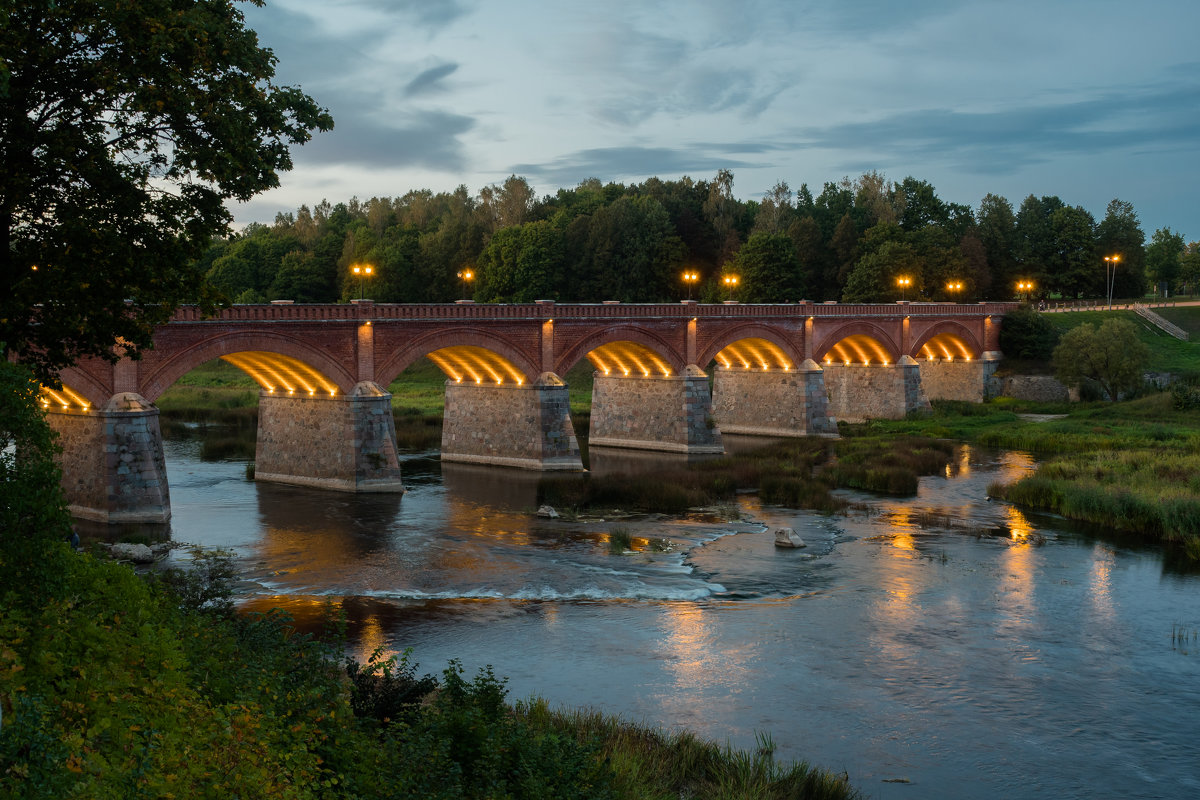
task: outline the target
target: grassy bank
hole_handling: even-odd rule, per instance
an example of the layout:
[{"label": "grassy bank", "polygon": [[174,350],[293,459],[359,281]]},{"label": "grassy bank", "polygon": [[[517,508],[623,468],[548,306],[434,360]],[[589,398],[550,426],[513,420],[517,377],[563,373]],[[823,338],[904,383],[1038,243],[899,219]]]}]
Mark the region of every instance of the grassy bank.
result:
[{"label": "grassy bank", "polygon": [[[972,441],[985,446],[1026,451],[1043,459],[1035,473],[1013,484],[992,486],[991,494],[1026,507],[1058,513],[1069,518],[1140,536],[1148,541],[1172,543],[1184,549],[1193,559],[1200,559],[1200,410],[1176,408],[1173,395],[1167,391],[1120,403],[1099,403],[1045,408],[1006,402],[972,405],[952,403],[935,404],[935,413],[928,418],[899,421],[877,421],[861,426],[877,433],[941,435]],[[1058,411],[1065,417],[1036,422],[1020,418],[1018,410]]]}]

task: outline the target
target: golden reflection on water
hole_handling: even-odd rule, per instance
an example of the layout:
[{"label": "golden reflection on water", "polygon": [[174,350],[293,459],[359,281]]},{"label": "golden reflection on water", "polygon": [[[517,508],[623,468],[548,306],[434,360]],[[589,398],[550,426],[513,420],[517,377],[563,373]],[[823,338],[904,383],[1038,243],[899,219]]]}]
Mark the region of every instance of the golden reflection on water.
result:
[{"label": "golden reflection on water", "polygon": [[1116,612],[1112,595],[1112,570],[1117,556],[1110,547],[1098,541],[1093,548],[1093,560],[1091,565],[1090,596],[1092,608],[1099,622],[1107,624],[1116,620]]},{"label": "golden reflection on water", "polygon": [[666,622],[670,632],[665,644],[672,658],[671,667],[675,674],[676,683],[679,688],[692,688],[707,684],[710,677],[704,661],[710,654],[709,641],[711,634],[703,612],[696,604],[680,602],[668,605]]}]

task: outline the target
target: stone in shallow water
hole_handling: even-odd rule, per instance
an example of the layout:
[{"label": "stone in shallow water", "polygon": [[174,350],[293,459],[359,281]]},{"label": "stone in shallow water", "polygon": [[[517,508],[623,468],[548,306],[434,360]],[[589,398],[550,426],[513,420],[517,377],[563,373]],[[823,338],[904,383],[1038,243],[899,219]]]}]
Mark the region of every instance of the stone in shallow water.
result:
[{"label": "stone in shallow water", "polygon": [[537,510],[536,514],[538,517],[555,519],[559,517],[559,515],[554,508],[548,505],[543,505]]},{"label": "stone in shallow water", "polygon": [[128,543],[118,543],[113,545],[110,551],[112,557],[117,560],[124,560],[131,561],[138,564],[146,564],[151,563],[155,560],[155,556],[151,549],[144,544]]},{"label": "stone in shallow water", "polygon": [[796,548],[801,548],[806,547],[806,544],[793,528],[788,527],[776,529],[774,533],[775,537],[775,546],[779,547]]}]

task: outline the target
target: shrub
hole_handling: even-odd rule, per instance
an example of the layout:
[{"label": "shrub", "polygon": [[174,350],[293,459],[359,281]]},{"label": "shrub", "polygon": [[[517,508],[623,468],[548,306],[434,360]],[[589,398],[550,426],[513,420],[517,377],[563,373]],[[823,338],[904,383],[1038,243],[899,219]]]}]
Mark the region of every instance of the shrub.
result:
[{"label": "shrub", "polygon": [[1038,312],[1032,306],[1024,305],[1004,315],[1000,331],[999,344],[1002,352],[1008,357],[1024,359],[1045,361],[1050,359],[1061,335],[1046,316]]}]

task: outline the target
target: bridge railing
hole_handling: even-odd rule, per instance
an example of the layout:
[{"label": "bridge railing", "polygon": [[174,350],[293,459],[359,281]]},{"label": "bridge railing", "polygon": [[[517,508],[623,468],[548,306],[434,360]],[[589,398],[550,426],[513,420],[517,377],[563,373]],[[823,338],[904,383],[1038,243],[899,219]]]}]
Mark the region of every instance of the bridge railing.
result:
[{"label": "bridge railing", "polygon": [[562,304],[547,302],[527,304],[398,304],[365,302],[348,304],[269,304],[235,305],[219,310],[213,317],[204,317],[198,307],[185,306],[178,309],[172,320],[176,322],[235,321],[384,320],[538,319],[559,318],[570,319],[727,318],[879,317],[922,316],[971,317],[1002,315],[1019,304],[998,302],[973,304],[935,303],[851,304],[803,303],[781,304],[711,304],[689,303],[636,304],[628,303]]}]

